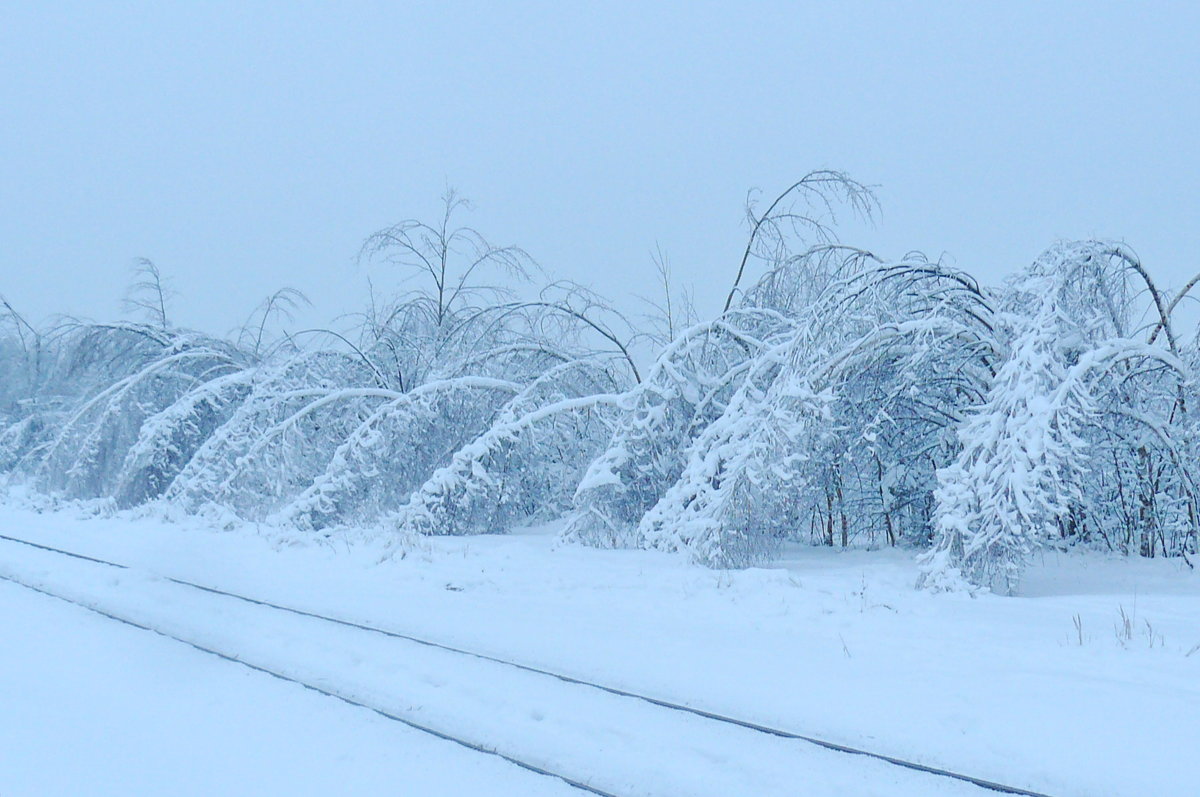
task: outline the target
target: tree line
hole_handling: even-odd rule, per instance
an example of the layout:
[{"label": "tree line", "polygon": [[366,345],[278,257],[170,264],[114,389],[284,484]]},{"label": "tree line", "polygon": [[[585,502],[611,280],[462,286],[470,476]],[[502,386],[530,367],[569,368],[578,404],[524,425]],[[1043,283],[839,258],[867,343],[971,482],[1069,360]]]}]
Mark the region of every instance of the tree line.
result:
[{"label": "tree line", "polygon": [[5,301],[0,338],[0,472],[45,494],[119,508],[163,505],[331,535],[350,527],[381,529],[401,551],[419,535],[501,533],[528,522],[561,519],[564,539],[591,545],[681,551],[709,567],[740,567],[768,560],[786,540],[833,546],[906,546],[919,553],[924,588],[1016,590],[1024,562],[1037,547],[1083,545],[1139,556],[1192,558],[1197,548],[1197,335],[1177,329],[1180,306],[1197,279],[1174,293],[1163,291],[1127,245],[1103,241],[1058,242],[1000,286],[981,286],[970,274],[913,252],[893,262],[838,239],[839,214],[872,215],[876,206],[871,190],[842,173],[817,170],[787,188],[763,210],[748,202],[749,235],[721,314],[701,321],[658,259],[664,294],[651,319],[634,321],[574,282],[534,283],[541,271],[521,248],[495,246],[460,220],[464,202],[448,192],[440,220],[402,222],[368,237],[360,256],[414,276],[416,289],[372,300],[347,328],[285,331],[303,296],[287,288],[265,299],[236,334],[219,338],[172,325],[161,273],[144,260],[129,296],[130,319],[108,323],[64,319],[36,327]]}]

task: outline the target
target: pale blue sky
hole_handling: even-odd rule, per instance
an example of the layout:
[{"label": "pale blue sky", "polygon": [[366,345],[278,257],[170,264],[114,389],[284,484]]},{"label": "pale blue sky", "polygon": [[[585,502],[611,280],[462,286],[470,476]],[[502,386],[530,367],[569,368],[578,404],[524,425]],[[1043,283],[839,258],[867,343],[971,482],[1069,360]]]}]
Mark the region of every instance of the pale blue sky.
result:
[{"label": "pale blue sky", "polygon": [[364,236],[391,221],[434,214],[444,186],[453,184],[476,203],[470,220],[496,243],[519,243],[556,275],[579,279],[614,297],[653,289],[649,252],[658,244],[669,254],[679,279],[695,282],[702,316],[718,311],[746,235],[740,210],[748,187],[774,193],[811,168],[836,167],[877,186],[884,212],[876,228],[850,238],[889,257],[914,249],[946,254],[987,281],[1023,265],[1057,238],[1095,235],[1126,239],[1165,282],[1183,282],[1200,264],[1200,3],[1007,3],[427,3],[5,4],[0,31],[0,291],[36,319],[57,311],[114,316],[134,257],[150,257],[176,279],[178,322],[221,332],[238,322],[261,296],[286,283],[310,293],[322,319],[361,306],[366,276],[352,261]]}]

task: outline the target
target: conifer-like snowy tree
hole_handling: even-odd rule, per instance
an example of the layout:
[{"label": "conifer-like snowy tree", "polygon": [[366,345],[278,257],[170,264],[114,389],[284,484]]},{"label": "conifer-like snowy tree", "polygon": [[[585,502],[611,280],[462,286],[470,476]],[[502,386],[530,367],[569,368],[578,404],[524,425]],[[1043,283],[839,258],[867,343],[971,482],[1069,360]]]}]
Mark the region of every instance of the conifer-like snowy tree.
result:
[{"label": "conifer-like snowy tree", "polygon": [[[1184,367],[1172,353],[1130,337],[1130,273],[1137,261],[1123,248],[1098,241],[1056,246],[1008,285],[999,319],[1008,349],[983,402],[959,429],[961,451],[953,463],[938,472],[934,546],[923,558],[922,585],[935,590],[978,586],[1014,592],[1026,559],[1035,548],[1061,535],[1064,526],[1084,523],[1102,474],[1111,468],[1096,441],[1108,433],[1102,407],[1135,412],[1146,409],[1143,393],[1163,387],[1162,370],[1176,378]],[[1147,412],[1137,417],[1139,423],[1160,430],[1155,449],[1174,447],[1162,419]],[[1116,407],[1106,391],[1127,391]],[[1186,495],[1194,494],[1189,479],[1181,470]]]}]

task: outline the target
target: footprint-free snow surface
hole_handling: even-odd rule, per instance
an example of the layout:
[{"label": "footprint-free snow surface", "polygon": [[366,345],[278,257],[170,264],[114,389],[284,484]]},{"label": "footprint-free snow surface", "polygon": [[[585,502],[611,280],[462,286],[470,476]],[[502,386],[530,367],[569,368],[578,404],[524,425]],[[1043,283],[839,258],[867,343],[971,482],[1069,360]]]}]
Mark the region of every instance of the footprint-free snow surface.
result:
[{"label": "footprint-free snow surface", "polygon": [[[615,795],[876,795],[993,794],[977,786],[712,721],[516,668],[196,590],[166,579],[172,577],[426,639],[625,690],[1009,785],[1054,795],[1195,794],[1200,778],[1200,578],[1180,563],[1049,553],[1034,565],[1019,598],[930,595],[914,591],[915,565],[904,551],[850,552],[795,548],[772,569],[714,573],[661,554],[556,546],[552,528],[512,536],[440,539],[414,554],[381,562],[379,545],[286,544],[253,533],[126,518],[88,519],[0,506],[0,534],[127,564],[122,570],[0,540],[0,577],[0,598],[5,643],[0,653],[0,794],[579,794],[569,783],[409,727],[408,722]],[[404,722],[349,704],[300,683],[379,709]]]}]

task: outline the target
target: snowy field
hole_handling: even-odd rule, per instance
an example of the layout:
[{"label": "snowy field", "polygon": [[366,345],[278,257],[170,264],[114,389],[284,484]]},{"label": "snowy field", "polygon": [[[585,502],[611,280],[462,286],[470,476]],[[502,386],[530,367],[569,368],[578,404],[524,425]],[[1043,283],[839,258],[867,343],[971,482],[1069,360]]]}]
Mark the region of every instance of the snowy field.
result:
[{"label": "snowy field", "polygon": [[[435,539],[407,559],[380,561],[380,548],[286,544],[250,529],[227,531],[148,519],[84,519],[68,512],[42,514],[10,505],[0,508],[0,533],[130,564],[134,570],[117,571],[0,541],[0,573],[363,698],[621,794],[987,794],[975,787],[785,740],[767,741],[565,685],[347,632],[201,595],[156,577],[168,575],[410,634],[824,739],[1055,795],[1190,795],[1200,781],[1200,578],[1178,561],[1124,561],[1096,555],[1046,555],[1030,569],[1019,597],[932,595],[912,589],[917,567],[904,551],[852,552],[795,547],[775,567],[731,572],[695,568],[668,554],[560,546],[551,527],[516,535]],[[577,794],[563,783],[415,731],[373,714],[8,583],[0,583],[3,628],[0,794]]]}]

